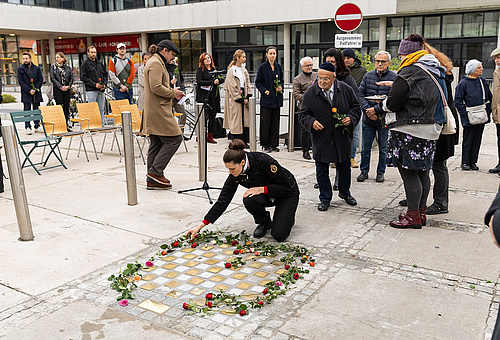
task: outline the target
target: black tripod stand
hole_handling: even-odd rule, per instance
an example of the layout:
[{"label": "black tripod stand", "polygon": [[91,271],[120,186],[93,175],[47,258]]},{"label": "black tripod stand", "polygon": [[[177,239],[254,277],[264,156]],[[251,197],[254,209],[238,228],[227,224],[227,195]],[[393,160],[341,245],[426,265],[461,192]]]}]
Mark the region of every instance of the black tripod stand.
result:
[{"label": "black tripod stand", "polygon": [[198,138],[203,138],[205,146],[204,151],[204,155],[203,155],[205,163],[204,170],[204,181],[201,187],[182,190],[178,191],[179,194],[198,190],[205,190],[210,203],[210,204],[214,204],[210,196],[209,189],[222,190],[222,188],[210,187],[207,180],[207,173],[208,169],[207,158],[207,141],[206,137],[208,132],[208,123],[207,125],[208,116],[206,115],[207,111],[207,108],[212,109],[212,107],[207,103],[217,85],[214,84],[205,99],[202,107],[194,125],[193,130],[191,133],[190,138],[191,139],[201,117],[204,116],[204,136],[198,136]]}]

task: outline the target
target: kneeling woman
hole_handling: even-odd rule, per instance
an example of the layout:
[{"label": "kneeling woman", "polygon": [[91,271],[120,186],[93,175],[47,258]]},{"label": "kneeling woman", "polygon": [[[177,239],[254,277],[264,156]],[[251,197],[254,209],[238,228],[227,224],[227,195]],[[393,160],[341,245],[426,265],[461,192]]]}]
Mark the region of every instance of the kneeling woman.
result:
[{"label": "kneeling woman", "polygon": [[[257,226],[253,234],[256,239],[265,236],[267,230],[271,229],[271,233],[275,240],[282,242],[288,237],[295,222],[295,215],[299,199],[299,189],[293,174],[282,166],[273,158],[265,153],[257,152],[244,152],[245,144],[242,140],[236,139],[229,144],[229,148],[223,156],[223,160],[230,174],[226,180],[217,201],[206,215],[202,223],[196,227],[189,229],[186,234],[193,238],[201,229],[210,223],[214,223],[224,212],[227,208],[235,194],[239,185],[248,188],[243,195],[243,202],[248,212],[252,215]],[[266,207],[276,206],[272,221]]]}]

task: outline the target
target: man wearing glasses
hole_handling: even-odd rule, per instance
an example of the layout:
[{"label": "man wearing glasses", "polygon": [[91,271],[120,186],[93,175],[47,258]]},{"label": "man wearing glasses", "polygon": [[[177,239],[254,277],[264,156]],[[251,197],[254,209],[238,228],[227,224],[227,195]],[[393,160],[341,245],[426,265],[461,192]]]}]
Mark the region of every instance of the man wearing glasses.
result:
[{"label": "man wearing glasses", "polygon": [[[317,77],[317,72],[313,72],[313,62],[312,58],[306,56],[300,60],[300,65],[303,72],[294,78],[293,83],[293,95],[299,109],[300,110],[302,103],[302,99],[304,94],[309,87],[316,81]],[[311,143],[311,133],[301,126],[301,143],[303,155],[303,158],[309,160],[311,159],[310,153]]]},{"label": "man wearing glasses", "polygon": [[361,163],[360,168],[361,172],[357,179],[358,182],[362,182],[368,179],[370,164],[371,149],[375,136],[378,135],[379,158],[377,169],[376,182],[384,182],[384,176],[386,167],[387,147],[387,127],[383,124],[379,118],[377,110],[381,110],[376,105],[379,101],[369,100],[365,97],[383,96],[388,94],[391,86],[396,77],[396,73],[389,70],[391,55],[385,51],[379,51],[375,56],[375,65],[376,69],[365,74],[359,87],[360,93],[359,99],[363,114],[362,133],[362,140]]},{"label": "man wearing glasses", "polygon": [[109,69],[109,76],[114,86],[114,96],[116,100],[124,99],[128,99],[131,105],[133,102],[133,96],[132,83],[135,77],[135,70],[134,63],[130,59],[126,57],[126,45],[120,42],[117,46],[117,55],[109,60],[108,71]]}]

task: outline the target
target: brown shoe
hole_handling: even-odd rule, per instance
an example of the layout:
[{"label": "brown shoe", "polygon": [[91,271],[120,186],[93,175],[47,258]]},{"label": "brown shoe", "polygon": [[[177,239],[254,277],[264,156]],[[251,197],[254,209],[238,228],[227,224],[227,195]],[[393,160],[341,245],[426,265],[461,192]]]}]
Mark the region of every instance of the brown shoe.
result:
[{"label": "brown shoe", "polygon": [[170,184],[161,184],[151,181],[152,182],[147,182],[147,190],[165,190],[173,188],[171,187],[173,186],[169,183]]},{"label": "brown shoe", "polygon": [[149,173],[147,173],[147,177],[152,180],[160,184],[165,185],[169,185],[170,183],[170,182],[166,177],[165,179],[164,175],[159,176]]}]

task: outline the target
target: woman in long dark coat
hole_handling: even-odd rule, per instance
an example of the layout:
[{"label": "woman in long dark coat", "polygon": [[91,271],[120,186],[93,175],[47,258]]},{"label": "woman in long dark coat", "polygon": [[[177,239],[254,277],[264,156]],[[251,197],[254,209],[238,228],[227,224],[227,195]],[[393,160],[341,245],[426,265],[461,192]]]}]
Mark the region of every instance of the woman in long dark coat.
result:
[{"label": "woman in long dark coat", "polygon": [[61,105],[63,109],[67,124],[68,131],[72,131],[69,126],[70,113],[69,108],[70,104],[71,88],[73,81],[73,75],[71,67],[67,64],[67,60],[63,52],[57,52],[55,56],[56,61],[50,68],[50,79],[52,83],[53,87],[53,92],[55,101],[57,105]]}]

